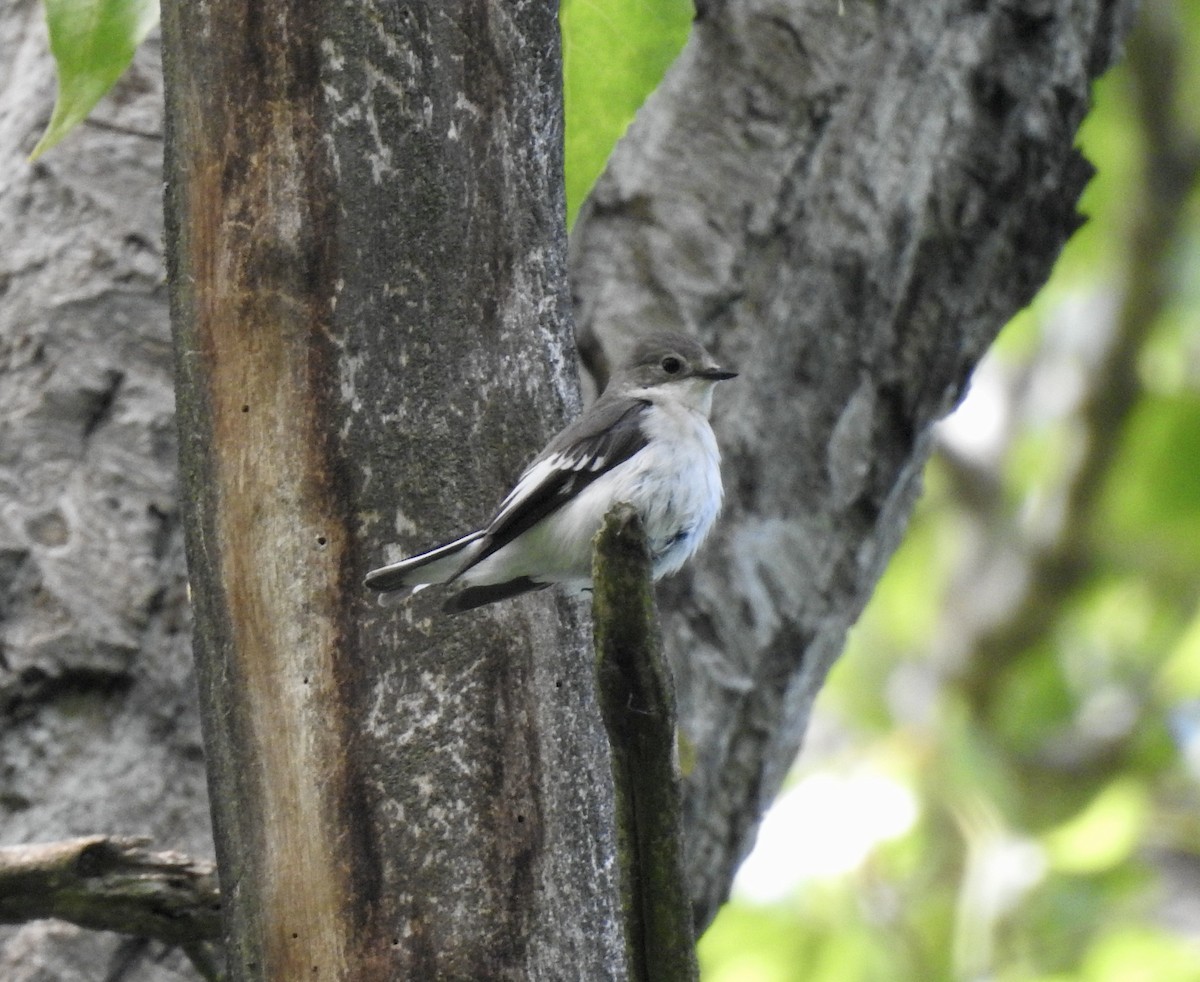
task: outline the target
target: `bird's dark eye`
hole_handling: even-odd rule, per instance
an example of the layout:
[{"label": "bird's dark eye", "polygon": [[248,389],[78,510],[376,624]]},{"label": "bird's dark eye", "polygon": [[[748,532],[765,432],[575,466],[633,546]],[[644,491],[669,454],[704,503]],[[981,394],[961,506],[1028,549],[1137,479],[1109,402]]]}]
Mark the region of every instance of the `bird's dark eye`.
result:
[{"label": "bird's dark eye", "polygon": [[682,370],[683,366],[682,360],[674,356],[666,356],[661,362],[662,369],[668,374],[672,375],[677,374]]}]

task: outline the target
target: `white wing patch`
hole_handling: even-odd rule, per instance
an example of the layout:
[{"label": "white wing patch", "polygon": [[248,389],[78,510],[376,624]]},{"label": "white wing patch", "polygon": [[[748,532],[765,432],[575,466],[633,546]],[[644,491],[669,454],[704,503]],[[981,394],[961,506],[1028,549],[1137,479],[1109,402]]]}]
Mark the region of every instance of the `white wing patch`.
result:
[{"label": "white wing patch", "polygon": [[[560,474],[576,474],[581,471],[595,472],[604,470],[608,462],[608,457],[598,454],[578,454],[572,457],[562,453],[556,453],[533,462],[521,476],[512,490],[501,503],[496,515],[488,525],[493,528],[504,523],[541,489],[555,482]],[[568,493],[573,489],[569,478],[563,489]]]}]

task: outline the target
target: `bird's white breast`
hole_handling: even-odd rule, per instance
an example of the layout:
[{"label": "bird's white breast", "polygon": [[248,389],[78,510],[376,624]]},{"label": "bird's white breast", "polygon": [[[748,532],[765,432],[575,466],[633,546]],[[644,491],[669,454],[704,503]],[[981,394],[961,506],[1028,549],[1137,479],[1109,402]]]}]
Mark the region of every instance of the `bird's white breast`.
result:
[{"label": "bird's white breast", "polygon": [[[698,411],[674,402],[652,407],[642,423],[649,442],[643,449],[587,486],[579,495],[527,533],[521,551],[522,573],[544,581],[588,583],[591,578],[591,543],[609,509],[618,502],[632,503],[642,517],[654,562],[655,578],[676,571],[696,550],[710,530],[720,508],[722,495],[718,448],[707,418]],[[505,563],[517,558],[513,553],[503,549]]]}]

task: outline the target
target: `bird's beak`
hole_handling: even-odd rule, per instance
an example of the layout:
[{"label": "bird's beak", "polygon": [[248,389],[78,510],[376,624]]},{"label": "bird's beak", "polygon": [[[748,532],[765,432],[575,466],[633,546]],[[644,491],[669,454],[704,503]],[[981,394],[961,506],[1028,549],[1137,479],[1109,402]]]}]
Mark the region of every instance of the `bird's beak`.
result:
[{"label": "bird's beak", "polygon": [[738,372],[725,370],[715,366],[698,369],[692,374],[696,377],[712,381],[728,380],[737,377]]}]

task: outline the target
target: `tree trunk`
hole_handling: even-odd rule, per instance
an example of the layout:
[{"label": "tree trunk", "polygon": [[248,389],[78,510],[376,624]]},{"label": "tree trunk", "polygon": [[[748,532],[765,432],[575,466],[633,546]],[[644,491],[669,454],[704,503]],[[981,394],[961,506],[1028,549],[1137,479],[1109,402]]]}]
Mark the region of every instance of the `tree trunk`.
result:
[{"label": "tree trunk", "polygon": [[[151,838],[154,846],[210,857],[212,848],[192,677],[182,535],[177,515],[171,354],[161,251],[161,85],[157,41],[143,46],[131,70],[88,122],[34,166],[26,160],[51,113],[55,86],[41,4],[35,0],[0,3],[0,368],[0,827],[5,845],[102,832]],[[0,930],[0,979],[69,982],[196,979],[185,958],[159,944],[42,920]]]},{"label": "tree trunk", "polygon": [[799,748],[813,701],[904,528],[929,448],[930,426],[958,403],[973,368],[999,329],[1045,281],[1062,245],[1079,223],[1074,206],[1091,170],[1072,145],[1087,106],[1089,83],[1110,64],[1130,22],[1133,0],[1021,0],[986,4],[957,0],[834,3],[829,0],[711,0],[702,4],[688,47],[632,125],[576,224],[572,247],[572,280],[584,349],[617,357],[633,334],[683,322],[743,373],[719,398],[717,431],[724,457],[727,509],[701,561],[661,591],[680,700],[681,727],[696,751],[684,808],[691,888],[701,925],[711,920]]},{"label": "tree trunk", "polygon": [[299,0],[273,5],[267,18],[244,0],[166,6],[168,231],[188,544],[196,617],[196,654],[232,975],[234,979],[560,978],[565,964],[581,978],[622,977],[625,949],[617,927],[611,779],[593,694],[586,619],[579,605],[546,593],[451,620],[428,595],[399,610],[375,604],[360,582],[391,540],[410,550],[465,531],[487,517],[520,464],[577,408],[565,288],[558,34],[550,4],[463,3],[332,7]]}]

